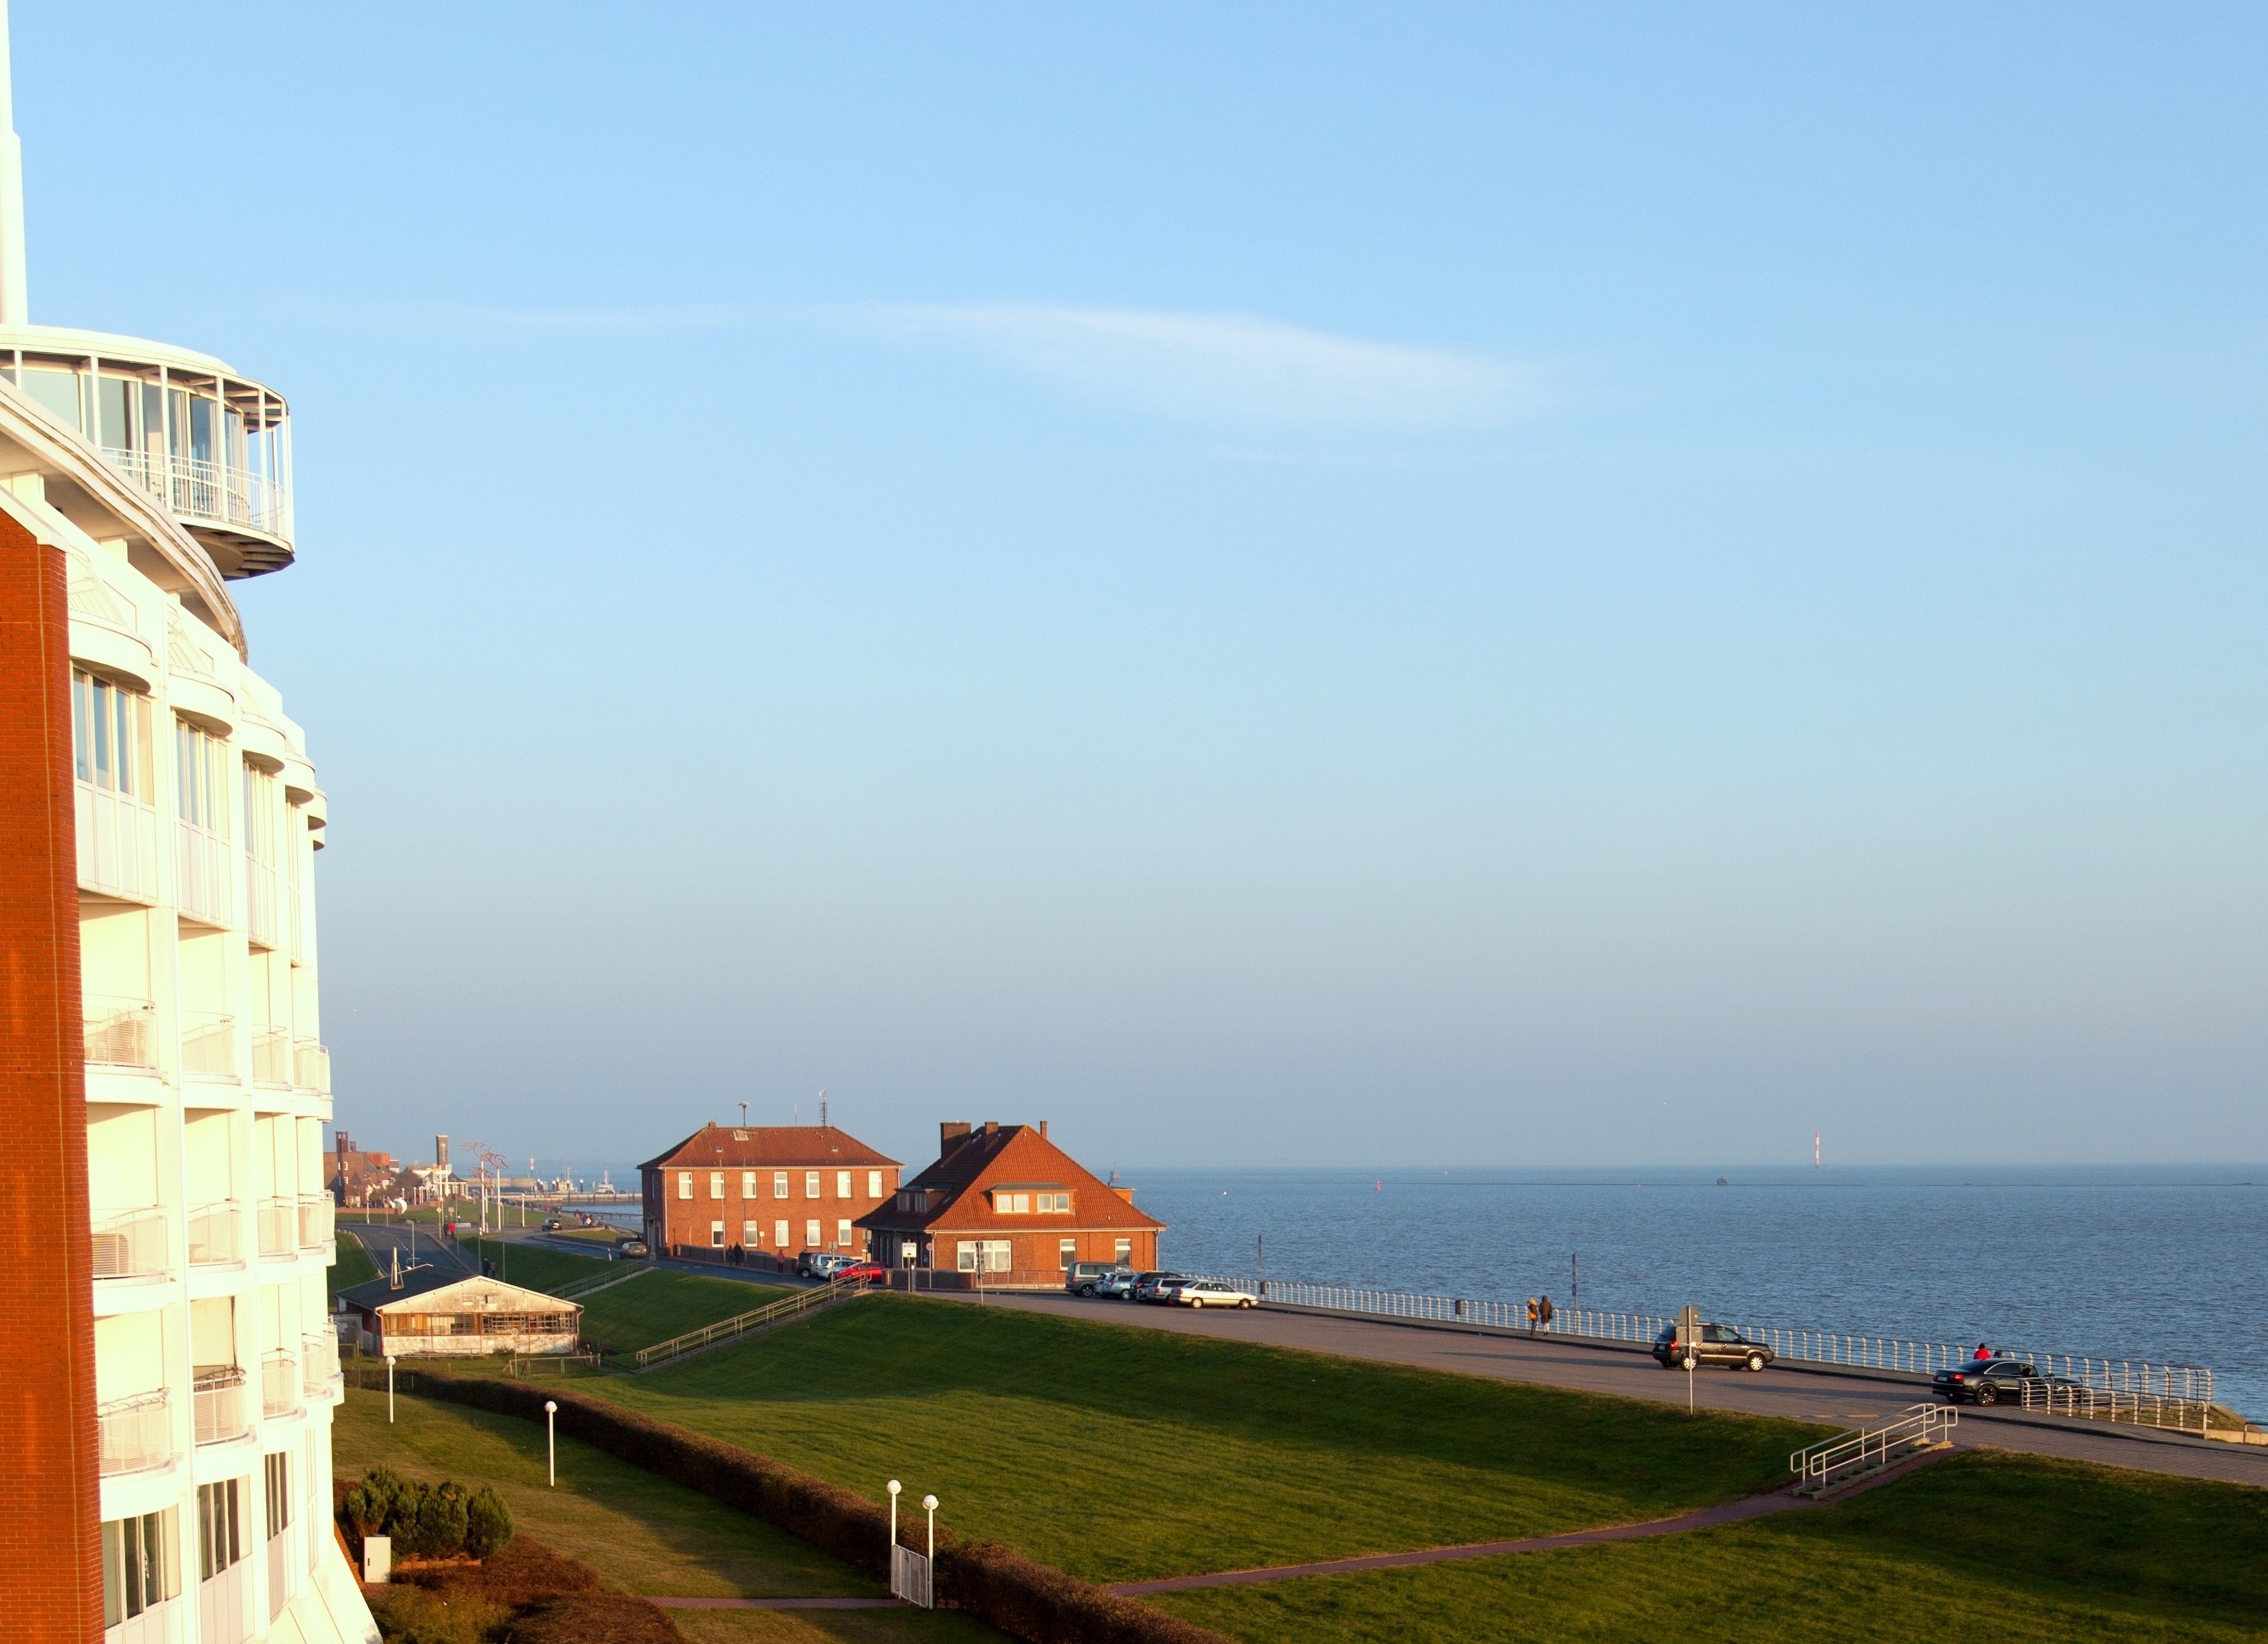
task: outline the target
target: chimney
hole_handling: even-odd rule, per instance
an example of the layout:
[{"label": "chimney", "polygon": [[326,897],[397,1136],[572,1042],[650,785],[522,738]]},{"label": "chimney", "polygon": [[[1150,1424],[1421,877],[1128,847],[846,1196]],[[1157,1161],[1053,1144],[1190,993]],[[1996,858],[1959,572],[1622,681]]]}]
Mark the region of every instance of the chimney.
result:
[{"label": "chimney", "polygon": [[998,1121],[986,1121],[983,1127],[984,1132],[987,1136],[996,1135],[999,1128]]},{"label": "chimney", "polygon": [[450,1169],[449,1139],[445,1133],[435,1137],[435,1166],[438,1172],[446,1175]]},{"label": "chimney", "polygon": [[967,1123],[943,1122],[939,1128],[939,1151],[940,1158],[949,1155],[969,1137],[972,1126]]},{"label": "chimney", "polygon": [[1048,1120],[1042,1119],[1038,1123],[1038,1131],[1040,1137],[1043,1139],[1047,1139],[1049,1130]]}]

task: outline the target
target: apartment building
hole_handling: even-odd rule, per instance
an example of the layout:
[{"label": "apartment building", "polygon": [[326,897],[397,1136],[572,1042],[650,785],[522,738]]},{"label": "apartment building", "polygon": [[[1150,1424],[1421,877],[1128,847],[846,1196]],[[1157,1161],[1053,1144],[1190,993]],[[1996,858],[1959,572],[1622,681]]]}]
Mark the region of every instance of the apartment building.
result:
[{"label": "apartment building", "polygon": [[863,1255],[867,1243],[857,1220],[897,1191],[900,1163],[832,1125],[723,1127],[711,1123],[641,1166],[644,1221],[647,1241],[656,1251],[706,1259],[747,1258],[766,1265],[790,1264],[805,1250]]},{"label": "apartment building", "polygon": [[20,156],[8,104],[4,11],[0,14],[0,964],[12,1014],[0,1066],[0,1170],[8,1211],[0,1237],[0,1338],[9,1344],[11,1398],[0,1402],[0,1456],[13,1474],[0,1597],[8,1637],[158,1644],[374,1640],[378,1634],[330,1529],[330,1423],[342,1384],[324,1282],[335,1246],[321,1161],[333,1100],[320,1019],[314,869],[328,814],[304,736],[273,686],[253,671],[230,581],[285,568],[294,557],[289,405],[275,389],[210,356],[154,342],[30,323],[26,292]]}]

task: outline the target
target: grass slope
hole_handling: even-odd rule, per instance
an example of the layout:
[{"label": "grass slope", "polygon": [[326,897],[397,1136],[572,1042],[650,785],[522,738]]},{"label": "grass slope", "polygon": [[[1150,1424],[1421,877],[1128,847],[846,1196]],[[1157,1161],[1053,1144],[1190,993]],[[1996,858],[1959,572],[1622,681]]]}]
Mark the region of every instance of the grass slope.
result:
[{"label": "grass slope", "polygon": [[1095,1581],[1116,1581],[1514,1536],[1656,1516],[1770,1488],[1784,1479],[1786,1454],[1815,1430],[1723,1413],[1692,1419],[1660,1406],[1204,1338],[882,1294],[651,1375],[586,1383],[584,1390],[799,1466],[880,1500],[887,1477],[943,1499],[943,1521]]},{"label": "grass slope", "polygon": [[335,1239],[335,1260],[327,1273],[327,1289],[329,1295],[335,1296],[340,1290],[377,1278],[378,1271],[371,1257],[351,1234],[341,1229]]},{"label": "grass slope", "polygon": [[649,1270],[541,1247],[468,1238],[462,1242],[468,1255],[497,1262],[502,1276],[514,1283],[549,1292],[575,1282],[639,1272],[644,1275],[584,1299],[584,1335],[610,1355],[627,1355],[637,1349],[762,1306],[784,1294],[781,1289],[656,1268]]},{"label": "grass slope", "polygon": [[1254,1644],[1334,1639],[1392,1639],[1413,1644],[1542,1644],[1545,1640],[1621,1640],[1663,1634],[1889,1644],[1931,1637],[2038,1637],[2126,1641],[2257,1640],[2268,1606],[2268,1492],[2092,1467],[2003,1452],[1967,1452],[1839,1507],[1660,1540],[1443,1566],[1165,1596],[1151,1601]]},{"label": "grass slope", "polygon": [[[649,1596],[878,1596],[881,1585],[772,1527],[569,1439],[559,1440],[559,1485],[547,1487],[543,1430],[531,1423],[405,1397],[397,1399],[395,1424],[387,1425],[384,1395],[350,1390],[332,1428],[335,1463],[341,1477],[351,1477],[380,1462],[411,1478],[491,1483],[507,1497],[518,1529],[593,1566],[609,1587]],[[873,1640],[875,1644],[968,1644],[1000,1636],[955,1614],[883,1610],[871,1612],[725,1612],[713,1621],[700,1612],[674,1611],[682,1632],[697,1644],[792,1644],[817,1640]]]}]

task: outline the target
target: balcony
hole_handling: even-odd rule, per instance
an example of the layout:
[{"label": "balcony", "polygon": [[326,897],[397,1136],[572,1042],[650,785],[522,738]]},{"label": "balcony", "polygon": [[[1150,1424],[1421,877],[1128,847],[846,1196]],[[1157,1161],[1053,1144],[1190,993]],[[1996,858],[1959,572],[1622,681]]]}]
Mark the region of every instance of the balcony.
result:
[{"label": "balcony", "polygon": [[122,1212],[98,1213],[92,1227],[93,1276],[98,1279],[161,1276],[169,1267],[168,1220],[164,1212],[153,1206]]},{"label": "balcony", "polygon": [[271,1198],[260,1200],[257,1209],[259,1250],[263,1258],[291,1257],[298,1248],[298,1207],[296,1199],[287,1198]]},{"label": "balcony", "polygon": [[291,1045],[287,1033],[278,1028],[260,1028],[254,1033],[252,1043],[252,1069],[254,1083],[287,1087],[291,1082]]},{"label": "balcony", "polygon": [[298,1202],[298,1246],[304,1250],[319,1250],[330,1244],[334,1236],[335,1203],[328,1194],[302,1196]]},{"label": "balcony", "polygon": [[261,1361],[262,1412],[265,1418],[272,1419],[296,1414],[301,1406],[298,1356],[280,1349],[264,1353]]},{"label": "balcony", "polygon": [[157,1068],[155,1008],[151,1001],[101,995],[85,995],[82,1000],[85,1028],[85,1062],[90,1066],[111,1066],[150,1070]]},{"label": "balcony", "polygon": [[307,1334],[303,1340],[303,1373],[307,1394],[311,1397],[331,1392],[338,1387],[342,1380],[336,1336],[327,1331],[323,1332]]},{"label": "balcony", "polygon": [[215,1013],[185,1012],[182,1016],[181,1068],[184,1075],[234,1079],[238,1071],[235,1028],[232,1016]]},{"label": "balcony", "polygon": [[225,468],[216,463],[158,451],[104,446],[102,455],[110,464],[186,521],[241,528],[280,538],[289,537],[290,530],[289,490],[259,474]]},{"label": "balcony", "polygon": [[106,1402],[98,1406],[99,1471],[104,1477],[143,1471],[168,1465],[173,1456],[168,1394],[162,1390]]},{"label": "balcony", "polygon": [[294,1082],[298,1087],[329,1095],[331,1091],[330,1061],[328,1048],[314,1039],[301,1039],[297,1042],[294,1050]]},{"label": "balcony", "polygon": [[225,837],[186,821],[177,820],[177,859],[176,904],[182,915],[207,925],[225,927],[230,924],[232,899],[231,893],[236,859]]},{"label": "balcony", "polygon": [[241,1261],[240,1205],[232,1200],[211,1203],[194,1208],[188,1218],[188,1262],[193,1265],[232,1265]]},{"label": "balcony", "polygon": [[240,1367],[232,1366],[202,1367],[195,1369],[193,1390],[194,1441],[200,1446],[225,1442],[242,1436],[249,1430],[250,1421],[245,1392],[246,1375]]},{"label": "balcony", "polygon": [[82,780],[75,783],[76,836],[78,884],[83,890],[146,903],[157,900],[158,816],[154,808],[124,794]]}]

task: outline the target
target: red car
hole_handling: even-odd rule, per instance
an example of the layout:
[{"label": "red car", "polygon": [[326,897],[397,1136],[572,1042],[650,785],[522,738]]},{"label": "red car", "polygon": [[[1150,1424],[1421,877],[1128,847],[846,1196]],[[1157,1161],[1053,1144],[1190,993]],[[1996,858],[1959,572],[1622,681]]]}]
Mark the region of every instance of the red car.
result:
[{"label": "red car", "polygon": [[831,1282],[838,1284],[887,1284],[888,1277],[888,1270],[880,1263],[868,1260],[858,1262],[843,1269],[833,1276]]}]

